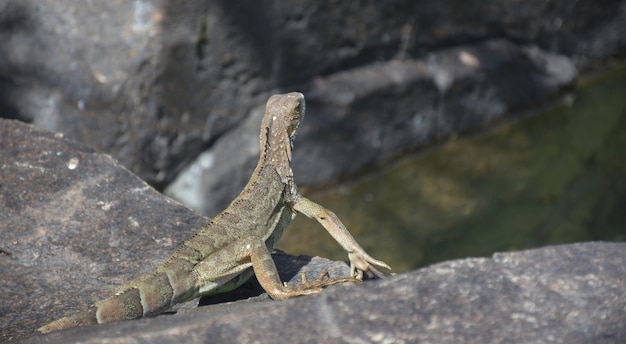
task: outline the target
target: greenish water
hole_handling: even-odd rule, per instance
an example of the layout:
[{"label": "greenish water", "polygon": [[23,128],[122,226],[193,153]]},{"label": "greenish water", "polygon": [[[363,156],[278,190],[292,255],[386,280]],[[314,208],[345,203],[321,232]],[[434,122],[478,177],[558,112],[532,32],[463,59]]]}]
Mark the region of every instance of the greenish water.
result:
[{"label": "greenish water", "polygon": [[[336,212],[364,248],[373,256],[387,262],[398,272],[449,259],[490,255],[497,251],[508,251],[557,244],[595,240],[622,241],[626,240],[626,90],[626,66],[579,81],[572,103],[555,108],[546,113],[501,126],[480,136],[450,142],[435,150],[412,157],[349,185],[345,185],[322,195],[311,195],[312,199]],[[290,227],[278,247],[291,253],[317,255],[344,260],[347,256],[322,228],[301,215]]]}]

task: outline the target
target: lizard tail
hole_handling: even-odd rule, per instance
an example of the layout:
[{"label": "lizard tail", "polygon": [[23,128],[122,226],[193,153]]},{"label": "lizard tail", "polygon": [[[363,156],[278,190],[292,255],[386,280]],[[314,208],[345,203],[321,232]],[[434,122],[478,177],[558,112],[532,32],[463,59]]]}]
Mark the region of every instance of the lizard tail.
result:
[{"label": "lizard tail", "polygon": [[72,316],[64,317],[52,322],[45,325],[37,329],[38,332],[43,333],[47,333],[73,327],[80,326],[98,324],[96,316],[96,308],[92,307],[89,311],[77,314]]},{"label": "lizard tail", "polygon": [[[187,292],[191,289],[189,279],[182,278],[176,283],[171,282],[167,272],[162,271],[143,275],[124,286],[107,299],[99,302],[87,311],[59,319],[40,328],[36,331],[43,333],[60,330],[72,327],[87,325],[108,323],[139,318],[146,316],[153,316],[170,308],[173,303],[178,302],[181,296],[185,297]],[[176,291],[182,290],[182,295]]]},{"label": "lizard tail", "polygon": [[78,313],[70,316],[61,318],[36,330],[41,333],[46,333],[79,326],[100,324],[132,319],[142,317],[144,313],[141,294],[139,288],[135,287],[116,292],[110,297],[98,303],[87,311]]}]

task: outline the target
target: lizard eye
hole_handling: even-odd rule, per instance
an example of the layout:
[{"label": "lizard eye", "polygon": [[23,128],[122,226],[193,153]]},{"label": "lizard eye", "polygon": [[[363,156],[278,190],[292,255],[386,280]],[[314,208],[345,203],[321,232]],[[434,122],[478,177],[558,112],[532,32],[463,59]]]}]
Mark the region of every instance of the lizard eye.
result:
[{"label": "lizard eye", "polygon": [[298,103],[294,109],[293,114],[293,120],[299,120],[299,119],[301,112],[301,103]]},{"label": "lizard eye", "polygon": [[302,116],[301,115],[302,107],[301,103],[298,103],[294,109],[290,124],[288,129],[290,137],[291,136],[293,136],[298,129],[300,125]]}]

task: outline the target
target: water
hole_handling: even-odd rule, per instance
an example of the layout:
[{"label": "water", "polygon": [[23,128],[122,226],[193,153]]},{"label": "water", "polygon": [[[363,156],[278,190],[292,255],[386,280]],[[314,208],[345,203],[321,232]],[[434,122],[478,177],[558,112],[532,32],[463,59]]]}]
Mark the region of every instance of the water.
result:
[{"label": "water", "polygon": [[[557,244],[595,240],[626,241],[626,87],[626,65],[605,73],[580,80],[571,101],[539,115],[501,126],[479,136],[449,142],[434,150],[407,158],[383,171],[378,171],[349,185],[343,185],[322,195],[310,195],[312,199],[335,212],[366,250],[375,257],[387,261],[398,273],[448,259],[490,255],[498,251],[509,251]],[[316,255],[343,260],[348,259],[344,252],[320,226],[300,215],[290,227],[278,246],[289,253]]]}]

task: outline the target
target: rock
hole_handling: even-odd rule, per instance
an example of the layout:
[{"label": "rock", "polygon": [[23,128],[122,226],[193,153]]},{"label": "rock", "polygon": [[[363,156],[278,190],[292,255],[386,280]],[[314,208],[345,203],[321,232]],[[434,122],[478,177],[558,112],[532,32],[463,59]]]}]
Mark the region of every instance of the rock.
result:
[{"label": "rock", "polygon": [[2,236],[0,262],[3,276],[0,287],[3,300],[0,321],[2,328],[0,338],[6,339],[27,333],[48,320],[61,315],[79,305],[85,305],[101,297],[102,292],[141,272],[152,270],[184,239],[206,220],[173,201],[164,197],[114,161],[110,156],[97,153],[81,144],[63,139],[61,134],[53,134],[16,121],[0,120],[0,225]]},{"label": "rock", "polygon": [[[0,247],[0,341],[20,338],[46,323],[76,311],[84,309],[109,295],[115,287],[139,275],[153,270],[167,258],[180,243],[209,220],[163,196],[120,165],[108,155],[97,153],[81,144],[64,139],[62,134],[54,134],[17,121],[0,119],[0,232],[3,238]],[[325,268],[334,276],[348,274],[348,265],[309,257],[294,257],[279,253],[275,255],[282,278],[299,283],[301,269],[314,279]],[[261,294],[263,290],[252,280],[248,285],[214,300],[233,300]]]},{"label": "rock", "polygon": [[[478,130],[506,117],[519,116],[521,110],[546,101],[571,84],[576,76],[576,68],[567,57],[546,53],[534,46],[521,47],[504,40],[490,40],[480,43],[433,52],[421,59],[378,63],[318,78],[303,88],[307,104],[304,124],[295,143],[293,165],[296,182],[300,185],[320,185],[352,176],[369,167],[387,162],[400,154],[459,133]],[[225,135],[211,148],[206,150],[166,188],[165,193],[202,213],[212,215],[223,209],[245,184],[258,159],[259,151],[257,135],[264,109],[258,106],[240,126]]]},{"label": "rock", "polygon": [[[172,178],[183,163],[199,154],[203,148],[242,119],[249,108],[266,98],[270,87],[267,82],[268,61],[255,53],[259,42],[242,31],[241,22],[228,20],[233,15],[245,15],[244,11],[204,1],[193,1],[184,6],[172,5],[162,0],[96,2],[87,6],[69,1],[49,3],[26,1],[4,1],[0,8],[0,110],[3,117],[20,119],[49,130],[63,132],[68,138],[87,143],[114,156],[128,168],[150,183],[162,183]],[[257,23],[261,33],[267,31],[271,21],[262,20]],[[249,16],[257,9],[249,8],[245,11]]]},{"label": "rock", "polygon": [[[490,258],[477,258],[446,262],[384,280],[329,288],[320,294],[283,301],[254,302],[250,300],[224,305],[201,307],[174,315],[94,327],[73,329],[65,332],[48,334],[45,339],[48,343],[86,343],[107,341],[130,342],[138,340],[153,343],[169,343],[182,340],[188,343],[220,342],[299,343],[324,341],[329,343],[368,342],[414,343],[419,342],[470,342],[479,343],[510,342],[619,343],[626,340],[626,292],[622,286],[626,263],[623,243],[584,243],[551,247],[519,252],[497,254]],[[23,343],[37,343],[45,338],[32,337]]]},{"label": "rock", "polygon": [[[425,61],[425,56],[438,57],[454,48],[488,46],[494,37],[504,38],[522,50],[535,49],[541,56],[562,56],[584,67],[623,53],[626,46],[624,1],[575,2],[561,0],[513,2],[468,2],[463,6],[452,6],[445,2],[426,3],[404,0],[359,3],[306,1],[286,4],[264,1],[245,3],[186,1],[184,6],[161,0],[95,2],[88,6],[69,1],[6,0],[0,6],[0,116],[27,121],[109,153],[143,179],[160,188],[167,186],[181,169],[217,143],[274,92],[309,89],[320,111],[310,111],[308,122],[325,131],[311,131],[299,145],[311,150],[300,156],[301,183],[327,183],[330,179],[349,175],[371,162],[382,164],[387,158],[421,146],[424,142],[445,137],[458,128],[480,128],[495,113],[546,101],[542,86],[533,94],[532,83],[538,81],[480,73],[448,90],[444,96],[435,98],[438,85],[446,84],[449,75],[457,75],[453,68],[460,63]],[[307,157],[327,156],[328,137],[351,143],[333,160],[342,160],[351,148],[363,142],[374,146],[376,152],[356,156],[354,169],[343,170],[343,164],[318,175],[308,169]],[[385,71],[402,71],[395,61],[436,67],[436,85],[425,79],[385,92],[375,78]],[[336,110],[338,96],[315,88],[350,76],[369,86],[359,92],[363,100]],[[361,134],[347,124],[351,118],[365,119],[365,123],[379,124],[381,114],[391,114],[400,113],[378,130]],[[415,125],[424,127],[413,140],[388,140],[383,138]],[[460,111],[497,100],[505,100],[501,107],[489,108],[485,119],[480,106],[466,114]],[[536,60],[528,64],[510,65],[505,69],[512,76],[523,75],[524,68],[538,65]],[[438,104],[454,117],[437,118],[435,114],[422,112]],[[239,189],[241,179],[238,175],[217,199],[230,199],[229,190]],[[333,110],[346,113],[344,123],[337,124]],[[555,69],[541,64],[531,75]],[[511,92],[527,81],[528,92]],[[416,102],[415,95],[425,91],[423,103]],[[550,73],[545,76],[548,83],[558,80]],[[213,213],[216,208],[209,204],[202,207]],[[528,52],[517,56],[533,59]],[[496,94],[481,92],[483,86]],[[230,177],[217,182],[228,185]],[[402,112],[420,114],[408,117]]]},{"label": "rock", "polygon": [[[0,227],[3,239],[0,250],[0,340],[25,343],[130,342],[170,343],[174,341],[195,342],[354,342],[524,342],[613,343],[626,341],[626,290],[622,284],[626,271],[626,244],[595,242],[548,247],[520,252],[498,253],[491,258],[474,258],[445,262],[383,280],[367,281],[359,285],[341,285],[329,288],[317,295],[281,301],[271,301],[253,281],[228,295],[200,300],[201,308],[187,303],[175,314],[105,325],[77,328],[45,335],[34,335],[33,331],[44,323],[85,307],[100,299],[123,281],[153,269],[166,258],[179,243],[207,220],[159,194],[108,156],[54,134],[14,121],[0,120]],[[310,278],[329,266],[332,275],[346,274],[347,264],[308,257],[294,257],[277,252],[274,256],[283,278],[298,284],[300,271],[306,271]]]},{"label": "rock", "polygon": [[576,75],[576,68],[567,57],[546,53],[532,46],[522,47],[505,40],[490,40],[475,44],[441,50],[428,54],[421,59],[374,64],[335,74],[315,80],[304,92],[309,95],[309,111],[313,122],[297,141],[298,149],[294,154],[294,172],[298,182],[307,185],[318,185],[357,174],[365,168],[388,162],[403,152],[412,151],[447,137],[470,131],[477,131],[500,119],[519,115],[521,110],[545,101],[572,83]]}]

